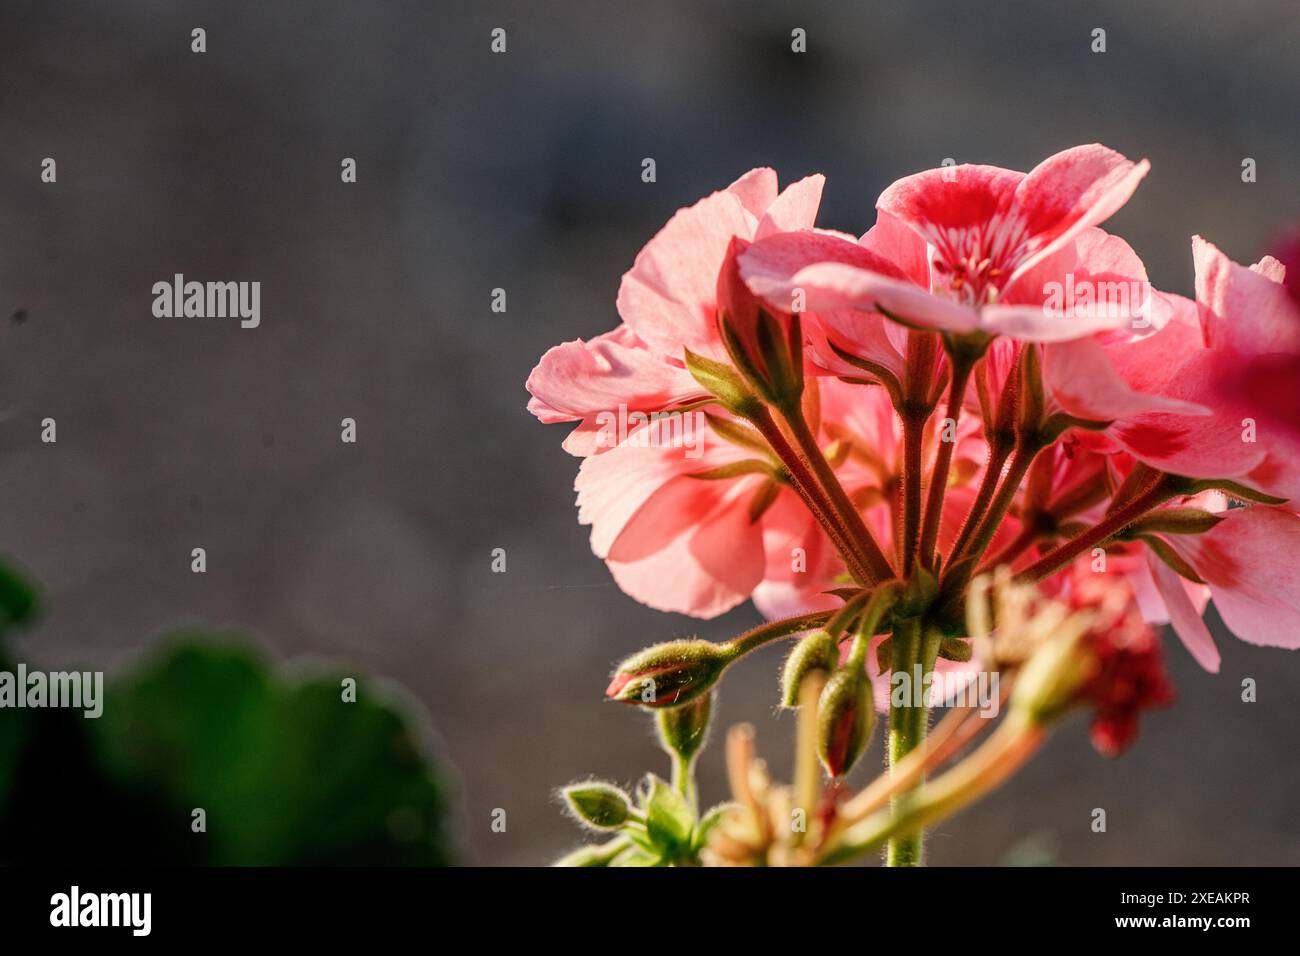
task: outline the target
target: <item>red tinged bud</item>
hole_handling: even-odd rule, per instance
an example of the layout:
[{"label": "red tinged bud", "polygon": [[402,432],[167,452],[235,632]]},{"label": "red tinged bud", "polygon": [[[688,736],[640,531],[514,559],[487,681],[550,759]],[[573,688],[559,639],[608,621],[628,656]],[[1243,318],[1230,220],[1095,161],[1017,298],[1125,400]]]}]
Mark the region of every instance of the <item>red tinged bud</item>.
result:
[{"label": "red tinged bud", "polygon": [[1095,658],[1093,673],[1082,689],[1082,695],[1094,711],[1089,737],[1096,750],[1107,756],[1116,756],[1129,746],[1137,736],[1140,713],[1144,710],[1169,705],[1175,696],[1164,669],[1162,651],[1158,635],[1133,612],[1136,619],[1102,634],[1092,634],[1092,651]]},{"label": "red tinged bud", "polygon": [[731,647],[700,640],[680,640],[657,645],[632,656],[617,667],[605,695],[612,700],[655,708],[678,706],[696,699],[708,691],[737,654]]},{"label": "red tinged bud", "polygon": [[866,748],[874,728],[875,712],[870,682],[861,666],[847,666],[836,671],[827,682],[818,701],[818,755],[826,771],[833,777],[841,777],[849,771]]},{"label": "red tinged bud", "polygon": [[741,278],[737,258],[750,244],[745,240],[733,236],[719,275],[716,292],[717,321],[720,334],[730,356],[743,377],[764,399],[778,406],[788,406],[798,401],[803,390],[802,330],[800,320],[788,313],[775,313],[752,293]]}]

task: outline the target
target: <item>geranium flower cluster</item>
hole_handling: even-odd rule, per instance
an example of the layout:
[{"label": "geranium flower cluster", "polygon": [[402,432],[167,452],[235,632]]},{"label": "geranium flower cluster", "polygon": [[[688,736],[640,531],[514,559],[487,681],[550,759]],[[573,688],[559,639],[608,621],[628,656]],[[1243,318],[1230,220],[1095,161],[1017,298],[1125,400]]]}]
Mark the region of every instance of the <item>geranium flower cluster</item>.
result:
[{"label": "geranium flower cluster", "polygon": [[[1098,144],[1058,152],[1027,173],[980,165],[949,166],[905,177],[880,194],[875,224],[860,238],[815,226],[824,177],[810,176],[779,191],[775,172],[758,168],[674,216],[638,255],[619,288],[617,329],[548,350],[528,380],[529,408],[543,423],[574,422],[563,447],[578,459],[578,516],[621,589],[650,607],[710,619],[750,599],[770,622],[729,642],[677,641],[652,647],[617,668],[608,696],[653,708],[681,708],[710,694],[729,663],[772,640],[805,634],[785,667],[785,704],[798,706],[803,681],[816,680],[816,748],[828,775],[842,777],[866,746],[876,709],[887,712],[892,773],[925,742],[931,701],[899,690],[916,676],[995,669],[1015,681],[1046,672],[1069,693],[1027,710],[1036,726],[1074,706],[1092,708],[1094,744],[1113,755],[1133,741],[1139,711],[1170,700],[1156,625],[1168,623],[1197,662],[1215,672],[1220,655],[1202,617],[1211,600],[1231,633],[1252,644],[1300,648],[1300,569],[1287,557],[1300,551],[1300,409],[1275,404],[1285,392],[1258,388],[1259,381],[1284,380],[1300,354],[1300,302],[1276,258],[1243,267],[1200,236],[1192,238],[1195,298],[1154,289],[1135,250],[1100,226],[1130,199],[1149,168]],[[1006,640],[973,640],[971,594],[996,572],[1001,593],[1059,609],[1037,619],[1078,623],[1069,642],[1037,640],[1016,659],[994,652]],[[920,862],[920,833],[889,830],[890,862]],[[823,836],[844,832],[829,815]]]}]

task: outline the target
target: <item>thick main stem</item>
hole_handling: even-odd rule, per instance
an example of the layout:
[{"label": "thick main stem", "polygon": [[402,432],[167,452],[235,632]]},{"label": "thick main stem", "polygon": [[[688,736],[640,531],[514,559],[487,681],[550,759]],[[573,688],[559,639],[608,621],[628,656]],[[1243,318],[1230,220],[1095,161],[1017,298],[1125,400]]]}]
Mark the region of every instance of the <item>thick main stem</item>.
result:
[{"label": "thick main stem", "polygon": [[[891,641],[892,657],[892,674],[905,673],[908,680],[902,685],[906,691],[901,707],[893,698],[892,690],[894,686],[891,674],[891,704],[889,714],[889,761],[891,775],[902,761],[923,742],[928,720],[927,702],[915,700],[918,689],[911,686],[915,678],[915,667],[922,659],[921,621],[918,617],[896,621]],[[886,866],[920,866],[923,860],[923,832],[917,831],[889,841],[886,856]],[[891,801],[891,807],[900,814],[915,792],[914,788],[896,796]]]},{"label": "thick main stem", "polygon": [[1086,550],[1101,544],[1120,532],[1135,520],[1174,496],[1178,491],[1178,481],[1169,475],[1162,475],[1146,490],[1130,499],[1128,503],[1092,527],[1066,542],[1017,574],[1015,580],[1025,582],[1037,582],[1063,568]]},{"label": "thick main stem", "polygon": [[924,827],[949,816],[995,789],[1022,766],[1036,752],[1044,737],[1045,730],[1013,711],[997,728],[984,745],[954,768],[934,779],[922,796],[900,808],[893,808],[863,820],[846,832],[844,838],[828,850],[819,862],[823,864],[833,864],[845,862],[888,841],[891,848],[897,842],[922,831]]},{"label": "thick main stem", "polygon": [[[945,421],[941,423],[936,461],[927,498],[920,547],[921,560],[926,567],[932,569],[934,565],[935,549],[951,463],[957,439],[956,426],[959,419],[972,366],[969,362],[953,359],[950,363],[952,371]],[[946,431],[950,427],[952,432],[951,440],[947,440]]]}]

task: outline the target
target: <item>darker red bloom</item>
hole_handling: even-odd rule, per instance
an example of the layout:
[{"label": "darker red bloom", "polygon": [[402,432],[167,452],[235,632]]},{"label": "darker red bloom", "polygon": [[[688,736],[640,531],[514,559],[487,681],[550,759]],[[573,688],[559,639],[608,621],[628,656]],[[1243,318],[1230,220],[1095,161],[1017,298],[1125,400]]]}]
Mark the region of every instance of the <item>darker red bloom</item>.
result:
[{"label": "darker red bloom", "polygon": [[1109,575],[1078,575],[1072,583],[1072,603],[1100,610],[1102,616],[1087,638],[1095,662],[1092,672],[1079,694],[1094,710],[1089,740],[1102,755],[1116,756],[1129,746],[1137,736],[1140,712],[1168,705],[1174,698],[1173,689],[1164,668],[1162,646],[1156,631],[1144,621],[1135,601],[1126,600],[1120,610],[1113,599],[1117,578]]}]

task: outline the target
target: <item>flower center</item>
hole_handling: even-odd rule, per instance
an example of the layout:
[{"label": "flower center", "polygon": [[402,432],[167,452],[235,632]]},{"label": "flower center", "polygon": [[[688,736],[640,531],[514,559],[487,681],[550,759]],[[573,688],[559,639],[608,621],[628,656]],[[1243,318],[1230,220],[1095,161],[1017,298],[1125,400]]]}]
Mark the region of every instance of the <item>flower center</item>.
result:
[{"label": "flower center", "polygon": [[973,227],[945,230],[931,237],[931,276],[932,292],[943,293],[966,305],[977,307],[994,303],[1016,267],[1028,254],[1026,231],[1022,223],[1013,218],[995,216],[985,223]]}]

